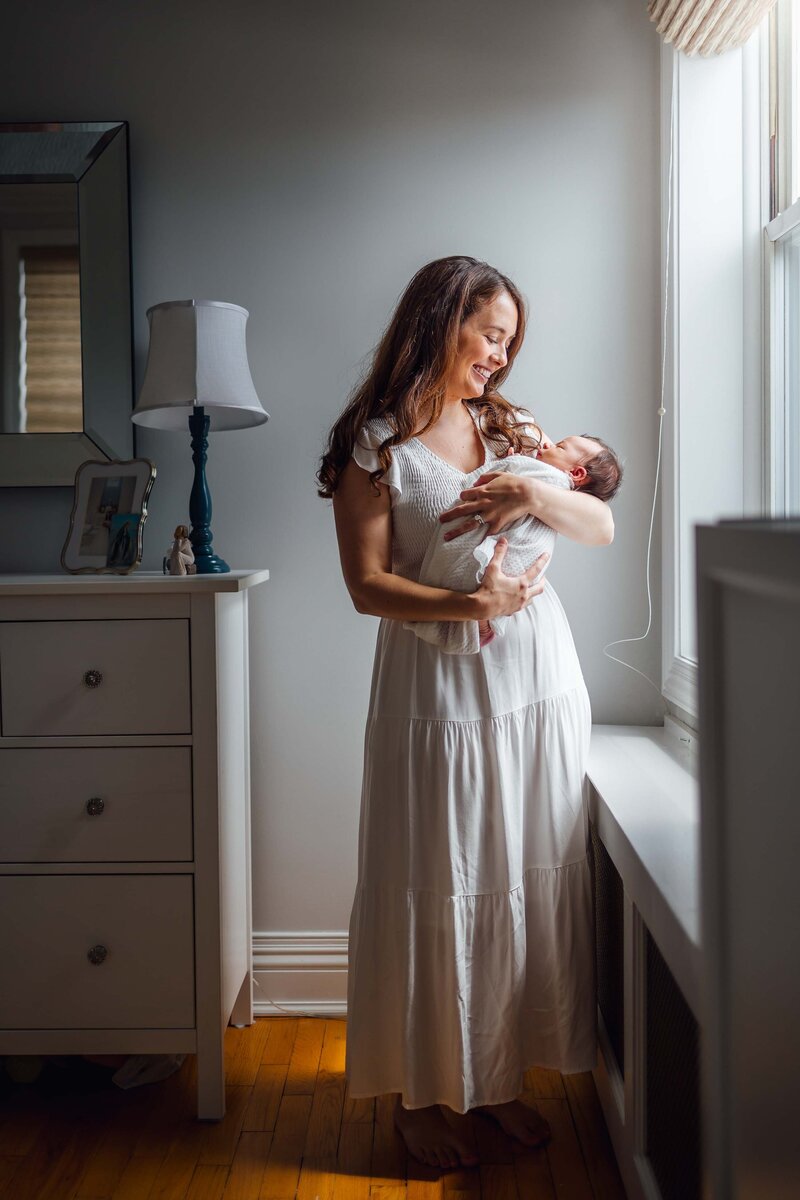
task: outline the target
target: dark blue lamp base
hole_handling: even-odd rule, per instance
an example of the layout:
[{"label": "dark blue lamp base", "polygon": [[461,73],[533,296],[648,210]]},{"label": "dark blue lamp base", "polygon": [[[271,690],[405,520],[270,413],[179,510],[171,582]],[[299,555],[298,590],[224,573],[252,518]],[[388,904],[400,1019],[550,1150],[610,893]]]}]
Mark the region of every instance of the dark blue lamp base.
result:
[{"label": "dark blue lamp base", "polygon": [[212,511],[211,499],[205,476],[205,465],[207,457],[207,438],[210,422],[202,406],[197,406],[189,418],[189,427],[191,435],[192,456],[195,468],[193,484],[190,497],[190,518],[192,526],[190,538],[194,554],[197,574],[229,573],[230,569],[227,563],[213,552],[210,523]]}]

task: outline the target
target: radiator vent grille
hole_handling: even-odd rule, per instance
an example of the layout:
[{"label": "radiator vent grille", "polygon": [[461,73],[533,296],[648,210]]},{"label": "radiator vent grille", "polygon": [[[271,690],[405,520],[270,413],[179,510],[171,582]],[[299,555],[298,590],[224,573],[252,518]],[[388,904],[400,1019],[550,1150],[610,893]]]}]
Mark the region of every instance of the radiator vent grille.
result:
[{"label": "radiator vent grille", "polygon": [[646,1152],[664,1200],[699,1200],[701,1193],[701,1151],[699,1057],[699,1027],[650,933],[646,930]]},{"label": "radiator vent grille", "polygon": [[598,1003],[620,1073],[624,1075],[624,892],[622,880],[598,835],[594,823],[589,823],[593,851]]}]

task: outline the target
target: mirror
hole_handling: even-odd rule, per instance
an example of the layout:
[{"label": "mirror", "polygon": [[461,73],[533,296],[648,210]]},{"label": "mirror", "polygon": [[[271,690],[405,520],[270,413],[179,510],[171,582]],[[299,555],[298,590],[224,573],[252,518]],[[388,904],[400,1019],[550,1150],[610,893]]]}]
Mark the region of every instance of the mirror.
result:
[{"label": "mirror", "polygon": [[0,486],[72,486],[80,462],[133,458],[131,300],[127,124],[123,122],[0,124]]}]

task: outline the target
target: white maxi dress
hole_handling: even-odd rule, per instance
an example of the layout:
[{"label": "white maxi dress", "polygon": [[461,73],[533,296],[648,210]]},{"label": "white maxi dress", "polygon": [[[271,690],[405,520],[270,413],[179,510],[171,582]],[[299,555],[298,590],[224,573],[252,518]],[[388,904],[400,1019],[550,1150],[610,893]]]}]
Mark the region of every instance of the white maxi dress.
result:
[{"label": "white maxi dress", "polygon": [[[596,1066],[596,1009],[593,908],[584,777],[591,725],[589,700],[566,615],[554,590],[546,581],[544,592],[511,619],[502,638],[496,638],[476,654],[449,654],[419,638],[398,620],[380,619],[365,734],[356,888],[349,925],[348,1018],[345,1071],[352,1098],[398,1092],[408,1109],[440,1103],[462,1113],[477,1105],[508,1102],[521,1094],[525,1069],[537,1065],[571,1074]],[[482,432],[486,455],[483,466],[465,475],[415,438],[393,449],[393,463],[381,480],[390,488],[393,526],[392,570],[415,580],[440,513],[456,503],[460,492],[497,460]],[[376,417],[360,433],[353,457],[366,471],[378,468],[376,448],[392,431],[387,421]]]}]

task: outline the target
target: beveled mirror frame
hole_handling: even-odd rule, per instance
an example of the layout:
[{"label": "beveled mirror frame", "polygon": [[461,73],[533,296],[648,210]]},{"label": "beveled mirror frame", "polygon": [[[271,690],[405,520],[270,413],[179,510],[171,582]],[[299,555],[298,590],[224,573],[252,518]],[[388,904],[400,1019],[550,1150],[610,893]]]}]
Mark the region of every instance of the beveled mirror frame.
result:
[{"label": "beveled mirror frame", "polygon": [[83,383],[83,431],[71,433],[0,433],[0,486],[72,486],[78,466],[88,458],[101,462],[133,458],[134,442],[131,418],[133,394],[133,362],[127,122],[64,122],[0,124],[0,183],[74,182],[77,190],[80,271],[81,350]]}]

